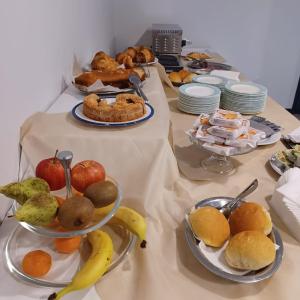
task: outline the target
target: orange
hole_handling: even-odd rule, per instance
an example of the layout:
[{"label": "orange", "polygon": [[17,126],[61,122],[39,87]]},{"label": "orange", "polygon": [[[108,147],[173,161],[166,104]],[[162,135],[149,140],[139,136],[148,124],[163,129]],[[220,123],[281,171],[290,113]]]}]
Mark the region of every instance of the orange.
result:
[{"label": "orange", "polygon": [[64,203],[65,199],[59,196],[55,196],[56,199],[59,207]]},{"label": "orange", "polygon": [[68,254],[73,252],[79,249],[81,241],[81,236],[75,236],[77,237],[65,238],[56,238],[54,241],[55,248],[57,251],[58,252]]},{"label": "orange", "polygon": [[22,264],[23,271],[27,274],[34,277],[40,277],[46,274],[47,274],[50,269],[52,264],[52,260],[50,255],[46,252],[41,250],[35,250],[26,254],[23,259]]}]

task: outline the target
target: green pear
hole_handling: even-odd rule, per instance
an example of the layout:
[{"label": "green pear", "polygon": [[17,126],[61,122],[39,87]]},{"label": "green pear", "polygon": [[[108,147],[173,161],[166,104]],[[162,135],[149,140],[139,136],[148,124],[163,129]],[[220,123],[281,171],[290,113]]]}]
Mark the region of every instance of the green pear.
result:
[{"label": "green pear", "polygon": [[48,183],[44,180],[40,178],[35,177],[31,177],[20,182],[14,182],[1,187],[0,188],[0,193],[1,193],[10,198],[15,199],[18,203],[22,205],[29,199],[36,194],[42,192],[49,193],[50,189]]},{"label": "green pear", "polygon": [[53,221],[56,216],[58,208],[58,204],[56,198],[49,194],[42,192],[43,193],[36,194],[31,198],[26,201],[16,212],[16,219],[22,222],[26,222],[32,225],[41,226],[48,225]]}]

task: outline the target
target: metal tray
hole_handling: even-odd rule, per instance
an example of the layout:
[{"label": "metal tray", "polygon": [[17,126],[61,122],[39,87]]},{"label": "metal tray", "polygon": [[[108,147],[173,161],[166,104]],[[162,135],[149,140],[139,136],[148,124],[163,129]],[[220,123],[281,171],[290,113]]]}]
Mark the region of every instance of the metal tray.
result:
[{"label": "metal tray", "polygon": [[[187,243],[196,259],[206,268],[213,273],[223,278],[233,281],[243,283],[253,283],[261,281],[271,277],[278,269],[281,263],[283,255],[283,245],[282,240],[278,231],[273,227],[272,231],[269,236],[274,243],[280,247],[276,251],[276,256],[274,262],[268,266],[264,268],[257,271],[250,271],[244,275],[237,275],[226,272],[218,268],[207,259],[201,252],[198,247],[198,242],[195,238],[186,220],[185,221],[185,235]],[[234,199],[230,197],[213,197],[198,202],[195,206],[195,208],[206,206],[212,206],[218,209]]]}]

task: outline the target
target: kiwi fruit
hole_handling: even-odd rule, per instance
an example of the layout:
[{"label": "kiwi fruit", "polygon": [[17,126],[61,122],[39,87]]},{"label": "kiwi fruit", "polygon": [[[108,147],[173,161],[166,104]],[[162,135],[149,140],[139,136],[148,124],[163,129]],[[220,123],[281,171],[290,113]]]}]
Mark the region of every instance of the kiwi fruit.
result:
[{"label": "kiwi fruit", "polygon": [[118,190],[117,188],[112,182],[108,181],[103,181],[99,182],[96,182],[88,186],[84,193],[84,196],[90,199],[93,203],[96,208],[104,207],[113,203],[116,199],[118,195]]},{"label": "kiwi fruit", "polygon": [[88,198],[81,196],[74,196],[65,200],[59,208],[57,217],[59,221],[64,228],[72,230],[81,229],[85,227],[92,221],[94,214],[94,210],[95,208],[92,202]]}]

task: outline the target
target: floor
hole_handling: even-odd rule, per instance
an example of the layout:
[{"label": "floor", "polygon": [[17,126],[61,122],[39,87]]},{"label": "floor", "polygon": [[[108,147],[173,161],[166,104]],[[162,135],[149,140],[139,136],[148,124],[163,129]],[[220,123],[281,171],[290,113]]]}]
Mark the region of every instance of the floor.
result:
[{"label": "floor", "polygon": [[294,114],[295,117],[300,120],[300,114]]}]

